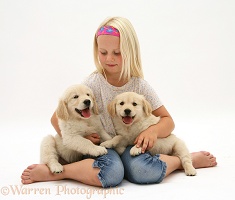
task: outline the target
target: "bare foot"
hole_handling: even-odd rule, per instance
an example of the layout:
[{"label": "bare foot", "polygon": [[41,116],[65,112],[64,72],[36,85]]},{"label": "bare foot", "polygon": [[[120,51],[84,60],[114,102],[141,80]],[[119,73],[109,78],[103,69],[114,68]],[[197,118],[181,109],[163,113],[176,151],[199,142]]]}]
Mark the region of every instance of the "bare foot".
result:
[{"label": "bare foot", "polygon": [[192,153],[191,154],[193,165],[196,169],[198,168],[202,168],[213,167],[217,165],[216,159],[217,158],[213,156],[213,155],[206,151],[201,151]]},{"label": "bare foot", "polygon": [[49,169],[45,164],[33,164],[33,165],[26,167],[28,168],[24,170],[21,176],[21,182],[24,184],[30,184],[34,182],[44,181],[48,181],[59,180],[63,179],[62,174],[52,174]]}]

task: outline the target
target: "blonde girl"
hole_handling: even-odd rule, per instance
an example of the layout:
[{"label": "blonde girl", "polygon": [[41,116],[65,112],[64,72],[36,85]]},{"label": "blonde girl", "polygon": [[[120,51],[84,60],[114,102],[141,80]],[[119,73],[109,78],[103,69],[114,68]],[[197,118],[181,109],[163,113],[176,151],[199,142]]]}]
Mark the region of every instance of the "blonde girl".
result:
[{"label": "blonde girl", "polygon": [[[115,130],[111,119],[107,111],[107,104],[118,94],[128,91],[136,92],[145,96],[152,106],[154,115],[162,117],[159,123],[150,127],[144,131],[136,138],[135,142],[137,146],[142,146],[142,154],[132,158],[129,153],[131,147],[127,148],[124,153],[120,156],[112,149],[108,149],[108,154],[95,158],[85,158],[81,161],[64,165],[64,171],[59,174],[52,174],[46,165],[40,164],[33,164],[23,171],[21,178],[23,184],[27,184],[38,181],[46,181],[68,179],[72,179],[84,183],[88,185],[104,187],[113,187],[119,185],[122,181],[124,177],[129,181],[138,184],[160,183],[167,175],[176,170],[182,168],[178,157],[165,155],[158,155],[152,156],[147,152],[159,138],[167,137],[174,130],[174,123],[170,114],[160,100],[155,91],[144,79],[141,61],[140,50],[137,36],[133,27],[129,20],[121,17],[111,17],[106,19],[101,23],[96,32],[94,38],[94,60],[97,70],[90,75],[83,83],[90,87],[94,92],[97,102],[103,126],[111,136],[115,136]],[[217,165],[216,158],[208,152],[204,151],[191,153],[193,162],[194,168],[211,167]],[[58,122],[55,112],[51,120],[52,124],[57,132],[60,134],[60,130],[58,126]],[[99,144],[99,137],[96,132],[87,137],[95,144]]]}]

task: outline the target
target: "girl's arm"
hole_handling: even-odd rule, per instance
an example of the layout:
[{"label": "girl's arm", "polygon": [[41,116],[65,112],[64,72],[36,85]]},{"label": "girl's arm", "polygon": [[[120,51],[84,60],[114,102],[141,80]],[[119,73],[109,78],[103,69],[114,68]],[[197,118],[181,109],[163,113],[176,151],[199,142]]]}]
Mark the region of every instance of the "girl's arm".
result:
[{"label": "girl's arm", "polygon": [[161,106],[161,107],[153,111],[152,114],[156,116],[160,116],[161,117],[160,122],[151,128],[155,127],[154,132],[156,132],[159,138],[164,138],[170,135],[174,129],[175,127],[175,126],[174,122],[171,116],[167,110],[164,106]]},{"label": "girl's arm", "polygon": [[[61,131],[58,124],[58,119],[56,113],[57,112],[54,112],[51,118],[51,123],[54,128],[58,134],[62,137]],[[89,135],[84,138],[88,139],[95,144],[99,144],[100,142],[100,137],[97,133],[93,133]]]},{"label": "girl's arm", "polygon": [[160,116],[161,118],[158,124],[150,126],[149,128],[144,131],[136,138],[135,143],[138,146],[136,147],[141,147],[142,145],[142,153],[146,152],[144,151],[150,149],[151,149],[156,142],[158,137],[160,138],[164,138],[170,135],[174,128],[175,127],[174,122],[171,116],[167,110],[164,106],[161,106],[161,107],[153,111],[152,114],[156,116]]}]

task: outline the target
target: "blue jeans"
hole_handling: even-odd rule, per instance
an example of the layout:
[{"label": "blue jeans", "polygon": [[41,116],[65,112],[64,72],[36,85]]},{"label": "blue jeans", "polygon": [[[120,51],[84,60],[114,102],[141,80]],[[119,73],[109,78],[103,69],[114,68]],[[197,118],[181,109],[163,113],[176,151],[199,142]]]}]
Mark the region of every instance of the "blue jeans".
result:
[{"label": "blue jeans", "polygon": [[140,184],[160,183],[164,179],[167,167],[165,162],[161,161],[158,154],[153,156],[148,153],[141,154],[134,157],[130,155],[130,150],[132,146],[128,146],[121,157],[112,149],[108,149],[108,154],[99,157],[93,162],[93,167],[98,167],[100,170],[98,176],[104,188],[110,187],[114,187],[120,184],[124,177],[125,172],[125,179],[133,183]]},{"label": "blue jeans", "polygon": [[124,175],[124,168],[121,160],[120,157],[115,150],[111,149],[108,149],[108,153],[102,156],[95,158],[95,160],[93,164],[93,167],[96,167],[100,169],[100,171],[98,175],[98,177],[101,183],[104,188],[113,187],[114,187],[118,185],[122,182]]},{"label": "blue jeans", "polygon": [[133,147],[129,145],[121,156],[125,171],[124,171],[126,179],[133,183],[139,184],[143,184],[160,183],[164,179],[166,172],[166,167],[167,169],[166,163],[159,159],[159,153],[154,156],[147,152],[148,153],[141,154],[137,156],[131,156],[130,153],[130,149]]}]

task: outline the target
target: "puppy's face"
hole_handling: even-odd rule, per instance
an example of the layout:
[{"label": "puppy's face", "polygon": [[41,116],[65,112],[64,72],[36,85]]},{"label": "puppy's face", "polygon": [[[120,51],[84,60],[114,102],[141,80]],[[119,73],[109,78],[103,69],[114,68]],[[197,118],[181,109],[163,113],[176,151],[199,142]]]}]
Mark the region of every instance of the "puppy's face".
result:
[{"label": "puppy's face", "polygon": [[68,120],[69,117],[74,118],[79,118],[86,119],[90,118],[92,109],[95,114],[98,114],[94,97],[93,93],[90,88],[89,88],[84,85],[75,85],[68,88],[63,95],[59,103],[57,110],[57,117],[66,120]]},{"label": "puppy's face", "polygon": [[133,92],[126,92],[116,96],[114,100],[108,105],[108,110],[111,115],[112,116],[116,116],[121,119],[124,124],[128,126],[142,119],[146,116],[148,116],[151,114],[152,110],[150,105],[143,96]]}]

